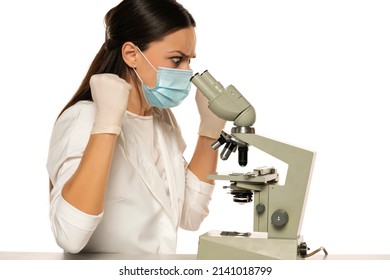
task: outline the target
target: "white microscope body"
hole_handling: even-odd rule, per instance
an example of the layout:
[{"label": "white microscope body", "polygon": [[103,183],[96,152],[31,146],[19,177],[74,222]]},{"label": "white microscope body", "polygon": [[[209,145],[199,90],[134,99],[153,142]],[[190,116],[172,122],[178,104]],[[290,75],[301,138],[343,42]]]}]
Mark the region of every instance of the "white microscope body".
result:
[{"label": "white microscope body", "polygon": [[225,145],[221,153],[221,159],[226,160],[230,154],[238,149],[238,163],[244,167],[247,163],[248,146],[253,146],[289,165],[284,186],[278,184],[278,175],[274,167],[261,167],[245,174],[237,173],[227,175],[209,174],[209,179],[230,181],[230,188],[235,202],[251,202],[253,196],[254,210],[254,225],[252,233],[245,233],[218,231],[209,232],[200,236],[197,259],[296,259],[306,257],[308,249],[300,234],[304,213],[315,157],[315,153],[310,151],[257,135],[252,127],[256,118],[255,110],[247,100],[231,85],[225,88],[207,71],[201,74],[195,74],[190,81],[208,98],[210,110],[219,117],[228,121],[233,121],[234,126],[230,135],[222,131],[220,137],[213,145],[213,150]]}]

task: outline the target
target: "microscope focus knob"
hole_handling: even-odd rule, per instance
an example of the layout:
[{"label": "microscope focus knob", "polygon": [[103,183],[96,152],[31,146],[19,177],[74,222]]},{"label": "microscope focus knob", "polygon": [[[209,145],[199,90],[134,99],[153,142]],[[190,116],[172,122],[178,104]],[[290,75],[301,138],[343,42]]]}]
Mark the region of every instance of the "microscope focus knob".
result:
[{"label": "microscope focus knob", "polygon": [[266,209],[265,210],[265,205],[261,203],[260,203],[256,205],[256,211],[258,214],[262,214],[264,213]]},{"label": "microscope focus knob", "polygon": [[285,210],[281,209],[278,209],[272,214],[271,219],[271,224],[278,228],[285,226],[288,222],[289,218],[288,214]]}]

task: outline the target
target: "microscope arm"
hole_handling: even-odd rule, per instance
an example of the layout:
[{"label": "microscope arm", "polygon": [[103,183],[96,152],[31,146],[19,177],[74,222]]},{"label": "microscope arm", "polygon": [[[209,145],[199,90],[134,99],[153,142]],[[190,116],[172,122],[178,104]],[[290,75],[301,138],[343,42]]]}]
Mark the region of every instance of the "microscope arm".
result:
[{"label": "microscope arm", "polygon": [[[302,224],[310,183],[315,157],[315,153],[304,149],[261,136],[254,134],[238,133],[232,135],[241,141],[245,142],[288,164],[288,169],[286,179],[284,185],[269,185],[268,190],[268,197],[264,197],[260,198],[268,205],[268,217],[258,217],[262,219],[259,223],[259,228],[255,231],[267,231],[269,238],[284,238],[291,239],[299,236]],[[272,225],[271,217],[274,212],[281,209],[288,213],[289,219],[288,223],[283,227],[276,227]]]}]

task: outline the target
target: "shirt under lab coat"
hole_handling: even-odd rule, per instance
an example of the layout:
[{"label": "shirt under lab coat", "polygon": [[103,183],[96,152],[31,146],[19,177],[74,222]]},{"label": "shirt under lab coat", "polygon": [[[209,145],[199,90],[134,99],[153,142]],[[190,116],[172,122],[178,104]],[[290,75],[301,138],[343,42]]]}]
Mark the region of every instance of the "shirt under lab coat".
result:
[{"label": "shirt under lab coat", "polygon": [[126,112],[122,125],[122,132],[118,137],[113,157],[106,194],[104,212],[96,216],[82,212],[65,201],[61,194],[62,187],[77,169],[90,136],[96,112],[95,103],[88,101],[80,101],[65,111],[57,121],[52,132],[47,167],[53,189],[51,193],[50,214],[51,227],[57,242],[65,251],[74,253],[81,252],[129,253],[140,254],[171,254],[176,252],[177,232],[179,227],[190,230],[197,230],[203,220],[208,214],[208,207],[213,189],[213,185],[202,182],[188,169],[183,157],[185,144],[171,110],[155,110],[153,116],[143,117]]}]

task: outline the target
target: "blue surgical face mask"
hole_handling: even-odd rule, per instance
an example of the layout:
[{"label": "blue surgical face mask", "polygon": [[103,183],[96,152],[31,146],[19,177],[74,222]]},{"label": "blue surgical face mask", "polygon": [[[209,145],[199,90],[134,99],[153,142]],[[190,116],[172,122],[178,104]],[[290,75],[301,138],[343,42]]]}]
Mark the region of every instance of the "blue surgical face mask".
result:
[{"label": "blue surgical face mask", "polygon": [[139,50],[140,52],[149,64],[157,73],[157,82],[155,88],[149,88],[142,80],[135,69],[134,70],[140,80],[142,84],[142,88],[146,99],[149,105],[160,108],[170,108],[178,106],[188,95],[190,91],[191,85],[190,80],[192,76],[193,72],[192,70],[186,70],[171,68],[160,67],[156,70],[143,53]]}]

